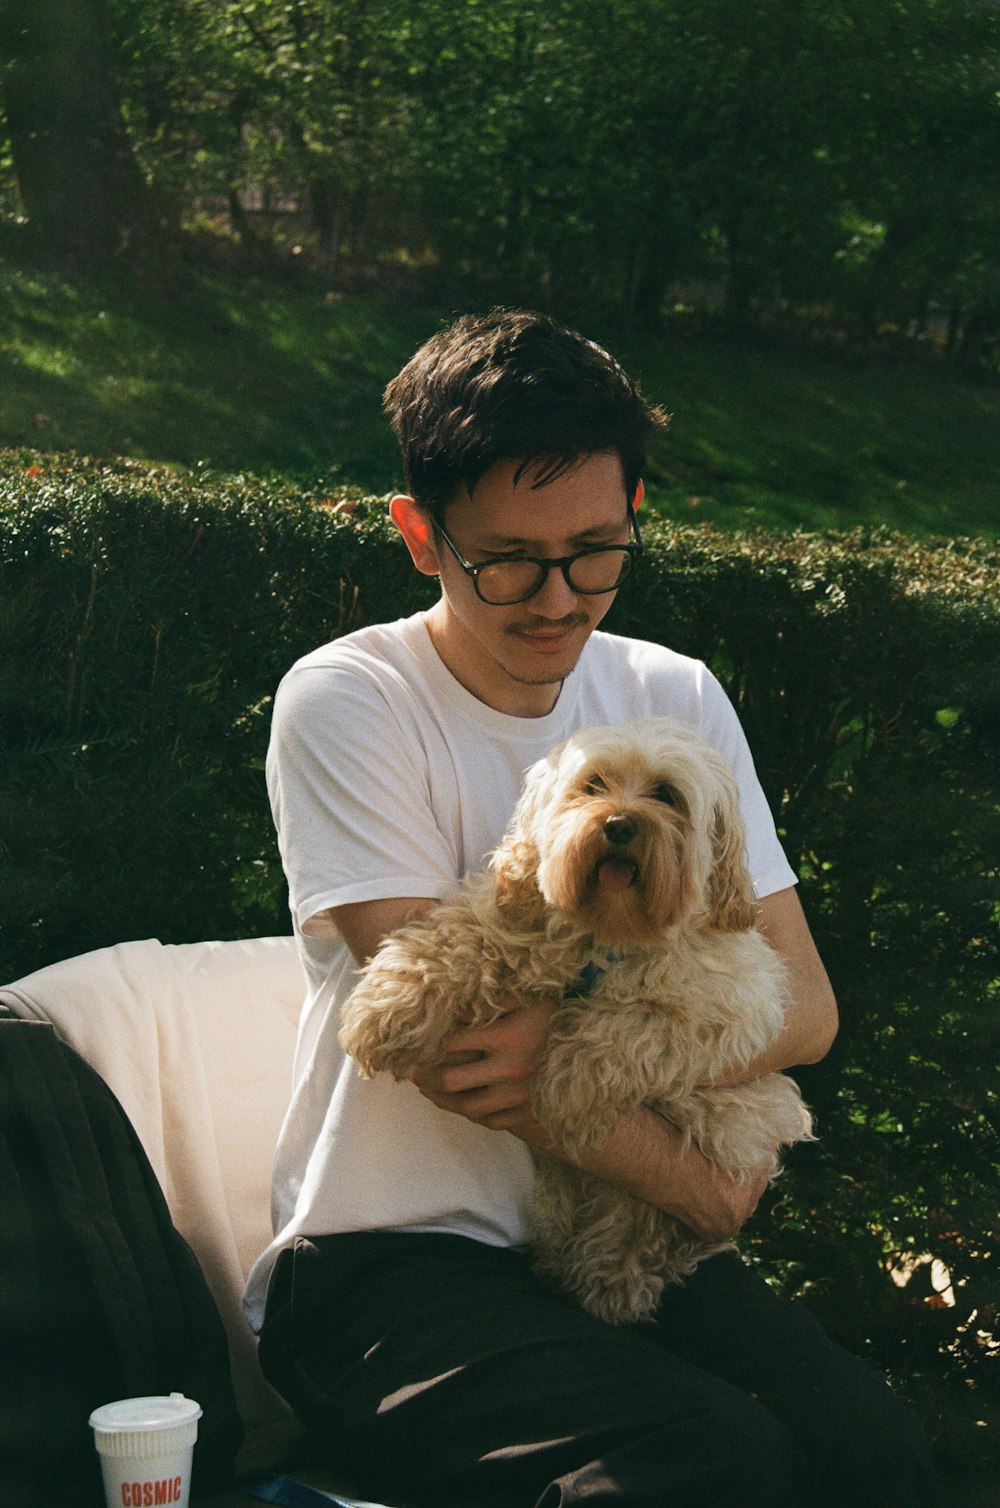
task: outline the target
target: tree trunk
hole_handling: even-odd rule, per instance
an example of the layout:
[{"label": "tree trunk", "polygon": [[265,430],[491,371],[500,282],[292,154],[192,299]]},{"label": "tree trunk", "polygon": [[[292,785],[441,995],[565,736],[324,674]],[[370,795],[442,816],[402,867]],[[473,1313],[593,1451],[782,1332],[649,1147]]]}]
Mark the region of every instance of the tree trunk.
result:
[{"label": "tree trunk", "polygon": [[134,159],[123,124],[116,91],[107,15],[107,0],[0,0],[0,50],[4,59],[0,79],[19,191],[24,209],[43,245],[58,255],[104,255],[119,252],[150,234],[154,220],[150,193]]},{"label": "tree trunk", "polygon": [[729,322],[738,326],[748,323],[752,293],[752,280],[744,251],[742,230],[743,224],[742,210],[738,206],[733,209],[726,222],[727,259],[728,263],[724,300],[724,315]]},{"label": "tree trunk", "polygon": [[634,246],[625,299],[626,313],[629,322],[651,331],[661,330],[663,326],[663,303],[671,278],[670,265],[661,255],[659,246],[655,242],[652,246],[645,240],[641,240]]},{"label": "tree trunk", "polygon": [[324,270],[332,278],[336,278],[339,267],[343,193],[339,186],[328,179],[314,179],[309,184],[309,199],[311,210],[312,225],[317,234],[319,259]]}]

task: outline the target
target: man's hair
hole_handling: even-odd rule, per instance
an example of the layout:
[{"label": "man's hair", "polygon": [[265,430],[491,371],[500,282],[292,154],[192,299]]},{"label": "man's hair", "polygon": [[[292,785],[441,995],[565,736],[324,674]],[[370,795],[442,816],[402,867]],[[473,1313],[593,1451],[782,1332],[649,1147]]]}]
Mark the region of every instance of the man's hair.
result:
[{"label": "man's hair", "polygon": [[464,316],[429,339],[386,388],[384,403],[401,448],[407,491],[440,522],[444,509],[464,485],[470,496],[481,477],[499,461],[518,460],[539,469],[533,486],[540,487],[562,475],[588,454],[616,453],[621,459],[628,498],[632,500],[644,465],[648,440],[668,422],[661,409],[650,406],[618,363],[601,347],[545,315],[526,311],[495,310],[486,315]]}]

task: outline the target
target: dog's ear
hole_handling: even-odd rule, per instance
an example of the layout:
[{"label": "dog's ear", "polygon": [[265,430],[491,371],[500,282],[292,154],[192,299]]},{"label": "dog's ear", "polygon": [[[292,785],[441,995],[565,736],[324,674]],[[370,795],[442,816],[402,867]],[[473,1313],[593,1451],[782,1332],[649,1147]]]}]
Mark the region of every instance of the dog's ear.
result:
[{"label": "dog's ear", "polygon": [[745,832],[739,813],[735,790],[727,788],[714,807],[713,865],[709,883],[709,914],[711,924],[716,930],[734,932],[749,931],[757,922],[757,904],[745,859]]},{"label": "dog's ear", "polygon": [[540,763],[530,770],[506,836],[492,857],[492,865],[495,875],[495,904],[510,924],[530,926],[537,924],[545,909],[545,904],[538,887],[538,870],[540,855],[534,832],[545,790],[551,776],[548,765]]}]

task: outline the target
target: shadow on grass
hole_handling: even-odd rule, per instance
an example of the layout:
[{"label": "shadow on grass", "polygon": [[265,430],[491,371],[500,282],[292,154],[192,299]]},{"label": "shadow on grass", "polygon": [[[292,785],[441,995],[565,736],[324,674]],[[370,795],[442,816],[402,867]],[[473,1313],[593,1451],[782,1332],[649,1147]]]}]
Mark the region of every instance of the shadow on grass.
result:
[{"label": "shadow on grass", "polygon": [[397,468],[393,441],[380,411],[381,389],[414,348],[438,324],[434,315],[368,298],[342,296],[303,281],[278,282],[182,268],[159,279],[130,280],[124,273],[97,279],[30,270],[7,263],[0,275],[0,299],[6,312],[0,346],[0,445],[75,451],[101,457],[126,455],[187,465],[205,462],[224,470],[272,470],[362,478],[377,491],[391,486]]}]

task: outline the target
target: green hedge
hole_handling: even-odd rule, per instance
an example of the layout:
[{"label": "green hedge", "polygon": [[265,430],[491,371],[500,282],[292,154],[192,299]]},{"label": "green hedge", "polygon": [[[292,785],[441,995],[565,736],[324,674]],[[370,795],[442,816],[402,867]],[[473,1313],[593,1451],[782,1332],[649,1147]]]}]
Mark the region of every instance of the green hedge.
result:
[{"label": "green hedge", "polygon": [[[819,1118],[820,1143],[800,1150],[752,1227],[751,1245],[777,1283],[803,1295],[834,1333],[899,1378],[953,1458],[986,1467],[1000,1458],[989,1424],[1000,1366],[997,1193],[1000,1176],[997,766],[1000,646],[997,548],[971,542],[918,545],[882,536],[735,536],[648,521],[649,555],[616,606],[612,626],[706,657],[730,690],[749,735],[841,1003],[842,1033],[830,1058],[799,1076]],[[125,938],[156,936],[167,942],[274,932],[289,926],[262,776],[271,698],[280,675],[299,653],[367,621],[406,614],[433,599],[433,585],[413,572],[376,499],[343,515],[277,481],[180,477],[147,467],[11,456],[0,467],[0,763],[0,856],[4,877],[1,976],[7,980],[52,960]],[[930,1257],[945,1263],[954,1287],[943,1300],[930,1289]]]}]

